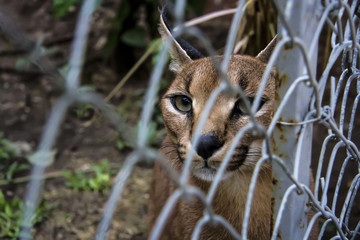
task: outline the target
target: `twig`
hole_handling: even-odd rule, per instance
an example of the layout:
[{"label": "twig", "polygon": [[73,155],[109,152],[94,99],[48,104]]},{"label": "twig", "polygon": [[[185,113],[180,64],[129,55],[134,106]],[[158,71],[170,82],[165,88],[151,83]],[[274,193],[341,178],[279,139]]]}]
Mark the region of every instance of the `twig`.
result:
[{"label": "twig", "polygon": [[[31,177],[28,175],[26,176],[15,178],[11,180],[0,180],[0,186],[4,186],[10,184],[18,184],[27,182],[31,180]],[[48,173],[47,173],[43,175],[42,180],[53,178],[64,177],[63,175],[63,171],[56,171]]]},{"label": "twig", "polygon": [[[159,39],[148,49],[136,63],[129,71],[120,81],[105,99],[105,102],[108,102],[121,88],[129,79],[140,66],[150,55],[158,46],[161,42],[161,39]],[[185,23],[185,27],[190,27],[210,20],[216,18],[228,15],[234,14],[236,11],[236,9],[227,9],[225,10],[218,11],[211,13],[207,14],[197,18],[195,18]],[[176,31],[176,27],[175,26],[174,31]]]},{"label": "twig", "polygon": [[104,100],[106,102],[108,102],[121,88],[129,79],[134,73],[141,65],[155,50],[160,44],[161,43],[161,39],[158,39],[142,56],[136,63],[128,72],[120,81],[115,87]]},{"label": "twig", "polygon": [[0,66],[0,71],[1,73],[5,73],[17,75],[23,75],[40,76],[45,74],[41,71],[35,71],[37,70],[29,71],[23,71],[12,68],[1,68]]},{"label": "twig", "polygon": [[50,47],[54,46],[68,43],[72,41],[74,36],[72,35],[68,35],[70,36],[65,36],[53,39],[49,39],[44,41],[43,46],[46,47]]},{"label": "twig", "polygon": [[25,54],[28,52],[22,49],[13,49],[15,50],[11,50],[1,51],[0,53],[0,57],[14,56],[18,55]]},{"label": "twig", "polygon": [[[31,176],[29,175],[26,176],[15,178],[11,180],[0,180],[0,186],[5,186],[11,184],[18,184],[25,183],[31,180]],[[42,176],[41,180],[45,180],[53,178],[64,178],[63,170],[59,171],[55,171],[47,173],[46,173]],[[86,169],[71,170],[71,171],[78,172],[80,171],[86,174],[92,173],[96,171],[92,168],[88,168]],[[111,169],[113,169],[117,170],[118,166],[119,168],[118,164],[114,165],[111,164]]]},{"label": "twig", "polygon": [[[204,15],[200,17],[198,17],[184,23],[185,28],[186,27],[189,27],[197,25],[213,19],[216,18],[224,16],[233,14],[235,13],[237,9],[235,8],[231,8],[233,9],[229,9],[218,11]],[[177,29],[175,26],[174,31],[178,30]]]}]

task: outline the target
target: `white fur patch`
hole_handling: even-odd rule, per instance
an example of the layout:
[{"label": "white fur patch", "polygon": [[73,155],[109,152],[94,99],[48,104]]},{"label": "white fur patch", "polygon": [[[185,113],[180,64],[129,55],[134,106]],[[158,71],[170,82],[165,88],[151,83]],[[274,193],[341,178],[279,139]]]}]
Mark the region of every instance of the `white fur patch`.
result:
[{"label": "white fur patch", "polygon": [[215,177],[216,171],[216,170],[211,168],[199,167],[201,168],[193,169],[193,174],[198,178],[205,181],[213,181]]},{"label": "white fur patch", "polygon": [[[214,180],[217,172],[218,171],[214,168],[210,167],[195,167],[192,171],[195,177],[196,177],[204,181],[208,181],[210,182]],[[221,177],[221,181],[228,179],[232,174],[228,172],[225,172]]]},{"label": "white fur patch", "polygon": [[[214,180],[217,172],[217,169],[213,167],[205,167],[205,163],[204,163],[202,158],[201,157],[197,155],[196,150],[195,152],[194,159],[198,160],[197,161],[195,164],[193,161],[192,171],[193,175],[201,180],[210,182]],[[222,176],[221,178],[221,182],[222,181],[229,178],[232,174],[231,172],[227,172],[225,171]],[[187,153],[189,153],[192,148],[192,144],[188,142],[187,147]]]},{"label": "white fur patch", "polygon": [[183,114],[182,114],[177,110],[175,109],[170,100],[170,99],[166,101],[166,107],[168,110],[170,112],[174,114],[176,114],[180,116],[181,117],[185,115]]}]

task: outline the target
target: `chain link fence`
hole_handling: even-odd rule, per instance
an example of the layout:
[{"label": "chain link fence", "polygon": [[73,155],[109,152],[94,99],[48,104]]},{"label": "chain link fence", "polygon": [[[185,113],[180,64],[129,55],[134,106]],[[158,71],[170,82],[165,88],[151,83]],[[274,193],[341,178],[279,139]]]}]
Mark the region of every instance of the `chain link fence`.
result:
[{"label": "chain link fence", "polygon": [[[200,196],[207,209],[195,228],[192,239],[197,239],[204,225],[211,221],[223,225],[237,239],[246,239],[253,193],[261,165],[265,162],[271,162],[273,167],[272,222],[272,239],[308,239],[312,230],[317,233],[318,239],[360,239],[359,197],[360,173],[360,153],[358,149],[360,129],[358,104],[360,96],[359,44],[360,36],[358,16],[360,12],[358,1],[324,0],[272,0],[278,15],[278,26],[277,45],[269,61],[256,97],[251,108],[251,119],[260,102],[265,83],[273,66],[278,69],[280,83],[276,93],[275,113],[269,128],[265,129],[253,120],[237,133],[230,149],[234,149],[246,131],[253,130],[265,136],[261,157],[257,163],[252,178],[247,199],[242,231],[238,232],[224,219],[214,214],[211,210],[212,199],[220,181],[226,165],[231,156],[231,152],[227,154],[207,195],[198,189],[187,185],[193,153],[188,153],[182,173],[175,173],[159,153],[147,146],[147,134],[153,111],[159,83],[167,62],[168,43],[162,50],[151,75],[140,120],[139,130],[134,150],[127,158],[117,176],[96,235],[96,239],[105,239],[114,211],[134,167],[138,163],[144,161],[159,161],[167,170],[179,186],[164,207],[149,238],[154,239],[158,238],[172,209],[181,197],[187,195]],[[33,164],[31,181],[27,189],[25,210],[22,222],[22,239],[27,239],[31,230],[30,220],[40,196],[44,171],[53,162],[56,136],[69,106],[76,102],[87,102],[96,106],[108,117],[123,136],[131,142],[132,137],[121,117],[97,93],[89,91],[79,91],[79,81],[82,69],[87,36],[93,11],[96,5],[96,0],[84,0],[78,20],[69,63],[70,69],[64,80],[40,54],[41,45],[27,40],[22,32],[0,11],[0,27],[5,36],[31,54],[32,61],[63,89],[63,93],[55,103],[49,116],[36,152],[31,160]],[[240,0],[236,9],[224,53],[224,59],[220,65],[221,75],[226,76],[230,57],[233,51],[238,28],[247,1]],[[231,86],[223,79],[223,83],[211,95],[192,138],[193,144],[197,144],[200,134],[217,96]],[[211,55],[214,51],[208,41],[195,26],[180,28],[176,34],[189,34],[199,39]],[[180,0],[175,2],[173,11],[176,23],[183,24],[186,2]],[[317,68],[320,61],[325,62],[325,69]],[[314,179],[313,192],[310,186],[311,174]],[[308,219],[306,213],[314,210],[314,215]],[[329,37],[328,47],[323,36],[327,34]],[[311,163],[314,171],[313,175],[310,168]]]}]

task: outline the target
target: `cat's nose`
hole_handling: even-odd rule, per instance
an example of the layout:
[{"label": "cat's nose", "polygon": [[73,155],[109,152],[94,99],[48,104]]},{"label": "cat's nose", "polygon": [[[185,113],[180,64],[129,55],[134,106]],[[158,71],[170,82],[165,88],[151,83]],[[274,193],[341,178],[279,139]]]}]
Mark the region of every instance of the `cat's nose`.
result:
[{"label": "cat's nose", "polygon": [[202,135],[199,140],[197,147],[197,151],[198,155],[202,157],[203,159],[207,159],[213,155],[223,144],[216,136],[212,135]]}]

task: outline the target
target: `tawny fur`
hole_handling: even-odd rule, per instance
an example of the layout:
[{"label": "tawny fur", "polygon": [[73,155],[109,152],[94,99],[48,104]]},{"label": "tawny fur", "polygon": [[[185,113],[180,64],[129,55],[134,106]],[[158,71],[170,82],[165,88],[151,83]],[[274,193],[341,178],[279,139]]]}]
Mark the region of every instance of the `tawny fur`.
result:
[{"label": "tawny fur", "polygon": [[[196,102],[192,121],[172,110],[166,98],[162,100],[162,111],[165,124],[168,131],[168,136],[163,143],[160,151],[169,159],[172,166],[180,173],[183,165],[181,158],[185,158],[194,129],[197,124],[203,108],[212,91],[220,84],[220,78],[210,58],[205,58],[188,63],[175,79],[165,96],[174,92],[187,90]],[[261,144],[260,140],[247,133],[238,144],[250,147],[248,157],[238,170],[231,172],[231,176],[221,182],[214,198],[212,206],[215,212],[227,220],[240,232],[243,218],[247,195],[253,169],[260,156]],[[227,93],[221,93],[218,98],[212,110],[203,132],[214,132],[225,142],[223,147],[214,155],[213,165],[218,167],[227,151],[236,133],[250,121],[249,117],[240,118],[236,121],[229,122],[228,119],[233,107],[229,102],[235,102],[238,96]],[[265,164],[262,169],[255,191],[248,232],[249,239],[266,239],[270,236],[271,202],[271,169],[269,165]],[[197,198],[190,202],[180,201],[174,209],[162,234],[162,239],[189,239],[197,222],[203,215],[203,205]],[[247,94],[252,96],[256,93],[261,77],[266,65],[257,59],[244,56],[232,56],[227,77],[231,83],[242,87]],[[167,172],[155,163],[151,193],[151,199],[149,205],[149,222],[151,228],[169,196],[177,188],[168,177]],[[275,87],[275,75],[271,76],[264,95],[268,100],[256,116],[257,121],[267,127],[271,120]],[[202,231],[201,239],[231,239],[229,232],[221,227],[206,226]],[[211,182],[202,180],[192,175],[189,184],[196,186],[207,194]],[[201,164],[199,157],[195,157],[193,165]],[[185,146],[183,153],[179,154],[179,145]]]},{"label": "tawny fur", "polygon": [[[213,208],[215,213],[218,214],[228,221],[238,232],[241,232],[242,224],[242,218],[244,214],[246,199],[250,182],[249,176],[239,174],[221,183],[213,201]],[[248,239],[270,239],[270,230],[271,208],[270,204],[271,192],[271,171],[264,171],[261,175],[256,187],[249,225],[248,234]],[[190,201],[180,200],[173,210],[161,235],[161,239],[170,239],[174,240],[179,239],[190,239],[195,226],[198,221],[203,215],[204,206],[199,200],[194,198]],[[167,199],[176,188],[176,186],[169,178],[167,173],[159,164],[155,164],[154,168],[153,177],[154,181],[151,187],[151,200],[148,206],[149,217],[148,219],[151,230],[162,208],[166,203]],[[205,226],[202,231],[199,239],[233,239],[228,231],[222,227]],[[200,188],[207,194],[210,184],[192,177],[191,176],[190,184]],[[162,144],[170,146],[172,144],[167,137]],[[166,147],[161,152],[169,152],[171,147]]]},{"label": "tawny fur", "polygon": [[[169,161],[169,163],[176,171],[181,172],[183,167],[183,162],[187,154],[192,148],[191,139],[203,110],[211,94],[220,84],[220,76],[214,65],[214,61],[221,62],[222,56],[203,58],[196,60],[189,58],[179,44],[174,44],[171,53],[173,60],[177,63],[173,65],[176,76],[169,89],[162,99],[162,114],[167,132],[167,136],[162,144],[160,151]],[[212,207],[215,213],[227,220],[240,234],[241,232],[248,190],[255,165],[261,156],[262,139],[248,131],[238,144],[238,148],[234,152],[223,179],[220,183],[212,202]],[[217,98],[201,134],[215,134],[223,144],[206,162],[213,169],[217,169],[223,160],[237,132],[251,121],[248,115],[233,117],[232,113],[236,103],[240,98],[238,93],[222,92]],[[261,169],[254,193],[248,227],[248,240],[269,239],[271,234],[271,197],[272,185],[271,166],[266,162]],[[229,82],[233,85],[241,88],[248,97],[254,97],[257,91],[268,60],[275,45],[274,41],[256,57],[235,55],[231,57],[227,75]],[[204,207],[199,199],[194,198],[190,201],[180,200],[173,209],[161,234],[161,239],[190,239],[197,222],[204,215]],[[168,173],[159,164],[155,162],[148,209],[149,230],[153,229],[156,220],[169,197],[177,188],[174,182],[168,177]],[[276,72],[272,71],[266,83],[266,87],[262,95],[263,103],[255,115],[256,121],[267,128],[272,118],[275,98]],[[213,174],[206,175],[202,169],[204,161],[199,155],[195,154],[191,168],[190,178],[188,183],[202,190],[205,194],[208,192]],[[206,225],[201,232],[200,239],[232,239],[230,234],[224,227]],[[192,99],[192,111],[191,115],[180,113],[175,109],[170,99],[173,95],[183,95]],[[161,19],[163,39],[170,33]]]}]

